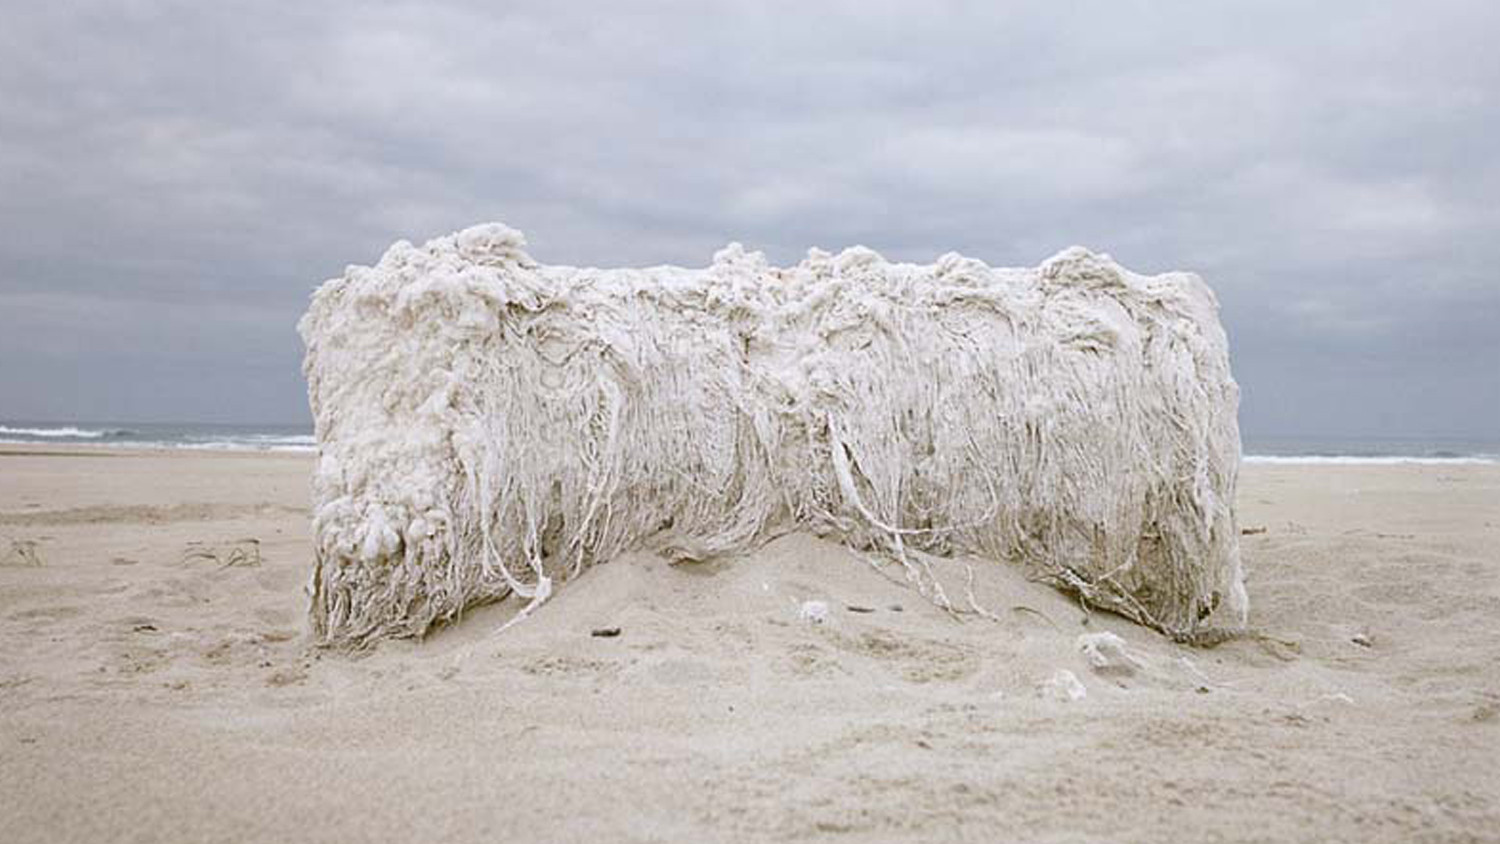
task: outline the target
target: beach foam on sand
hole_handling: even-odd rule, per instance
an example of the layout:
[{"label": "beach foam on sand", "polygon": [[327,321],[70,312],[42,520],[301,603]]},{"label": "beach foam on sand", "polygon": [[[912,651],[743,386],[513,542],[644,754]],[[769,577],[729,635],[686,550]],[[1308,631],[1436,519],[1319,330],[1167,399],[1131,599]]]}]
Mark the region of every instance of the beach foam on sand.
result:
[{"label": "beach foam on sand", "polygon": [[834,544],[789,535],[746,557],[679,566],[639,553],[593,569],[525,622],[494,635],[517,605],[484,606],[423,642],[389,642],[359,659],[307,649],[308,455],[37,452],[14,446],[0,456],[0,772],[7,841],[214,840],[892,840],[1496,840],[1500,830],[1500,466],[1245,466],[1239,504],[1256,636],[1194,650],[1021,579],[1009,565],[977,566],[976,593],[998,618],[951,618],[883,571]]}]

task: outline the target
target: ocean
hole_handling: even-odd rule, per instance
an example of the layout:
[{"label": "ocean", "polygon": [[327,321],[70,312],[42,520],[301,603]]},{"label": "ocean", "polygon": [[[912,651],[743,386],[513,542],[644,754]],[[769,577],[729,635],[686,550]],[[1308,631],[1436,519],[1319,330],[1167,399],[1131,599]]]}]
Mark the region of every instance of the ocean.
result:
[{"label": "ocean", "polygon": [[1348,437],[1258,436],[1242,434],[1242,452],[1247,463],[1354,463],[1377,464],[1415,463],[1500,463],[1500,439],[1429,437]]},{"label": "ocean", "polygon": [[[191,423],[110,423],[13,421],[0,423],[0,444],[59,444],[99,447],[312,452],[317,448],[311,425],[239,425]],[[1363,438],[1263,436],[1244,435],[1243,451],[1247,463],[1500,463],[1500,439],[1422,438]]]},{"label": "ocean", "polygon": [[269,451],[316,451],[316,442],[310,425],[243,425],[188,423],[117,423],[12,421],[0,423],[0,443],[9,444],[23,443],[97,447]]}]

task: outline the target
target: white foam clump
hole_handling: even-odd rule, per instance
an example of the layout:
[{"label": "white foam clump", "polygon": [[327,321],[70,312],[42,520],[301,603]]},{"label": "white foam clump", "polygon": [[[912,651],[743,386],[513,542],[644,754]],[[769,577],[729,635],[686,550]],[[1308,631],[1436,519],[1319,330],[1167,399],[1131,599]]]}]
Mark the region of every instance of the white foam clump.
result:
[{"label": "white foam clump", "polygon": [[314,481],[313,626],[323,641],[342,645],[422,632],[476,604],[514,594],[535,604],[585,567],[644,546],[687,559],[743,551],[787,530],[805,529],[899,561],[922,594],[951,606],[931,567],[937,558],[956,554],[1019,565],[1031,575],[1176,636],[1207,623],[1242,623],[1245,606],[1233,503],[1238,459],[1237,392],[1213,293],[1193,274],[1135,275],[1104,256],[1072,247],[1033,269],[999,269],[951,253],[928,265],[893,263],[860,246],[835,255],[814,250],[799,265],[779,269],[733,243],[704,268],[584,269],[536,264],[517,231],[492,223],[418,245],[397,242],[374,267],[355,267],[319,288],[300,327],[320,455]]},{"label": "white foam clump", "polygon": [[815,600],[809,600],[801,604],[799,608],[799,619],[814,624],[823,624],[829,619],[829,607],[826,602]]},{"label": "white foam clump", "polygon": [[1041,697],[1063,702],[1073,702],[1085,699],[1087,695],[1087,689],[1072,671],[1064,669],[1058,669],[1047,679],[1038,684],[1037,691]]},{"label": "white foam clump", "polygon": [[1142,662],[1129,652],[1125,640],[1113,632],[1105,631],[1096,633],[1081,634],[1075,643],[1093,670],[1103,673],[1132,673],[1144,666]]}]

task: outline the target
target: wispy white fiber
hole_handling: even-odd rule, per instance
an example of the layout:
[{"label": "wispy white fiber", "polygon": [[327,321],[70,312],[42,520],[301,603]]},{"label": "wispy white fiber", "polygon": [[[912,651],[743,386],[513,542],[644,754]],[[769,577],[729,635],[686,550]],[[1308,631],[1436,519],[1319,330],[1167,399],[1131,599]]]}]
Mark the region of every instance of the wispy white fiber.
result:
[{"label": "wispy white fiber", "polygon": [[1135,275],[1106,257],[1072,247],[1033,269],[1000,269],[951,253],[929,265],[895,264],[860,246],[835,255],[815,250],[799,265],[782,270],[733,243],[703,269],[601,270],[539,265],[527,255],[519,232],[491,223],[417,246],[397,242],[374,267],[353,267],[318,290],[300,327],[320,455],[314,483],[316,553],[311,614],[316,632],[327,643],[357,645],[378,637],[417,635],[477,603],[515,594],[533,608],[582,569],[642,546],[687,559],[744,551],[782,532],[805,529],[899,561],[923,595],[947,603],[928,563],[955,553],[1024,567],[1029,574],[1169,633],[1186,637],[1205,623],[1242,623],[1246,605],[1233,504],[1239,457],[1236,390],[1212,292],[1193,274]]}]

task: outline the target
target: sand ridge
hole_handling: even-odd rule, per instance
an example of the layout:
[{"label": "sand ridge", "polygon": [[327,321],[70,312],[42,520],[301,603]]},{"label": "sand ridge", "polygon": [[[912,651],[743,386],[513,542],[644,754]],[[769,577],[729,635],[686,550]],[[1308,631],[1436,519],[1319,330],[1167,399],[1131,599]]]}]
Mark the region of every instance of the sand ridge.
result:
[{"label": "sand ridge", "polygon": [[[1245,467],[1239,505],[1255,629],[1263,634],[1206,649],[1184,647],[994,566],[976,567],[975,594],[996,618],[954,618],[922,600],[892,572],[812,537],[788,535],[749,556],[681,566],[641,553],[595,568],[524,622],[496,635],[515,604],[488,605],[421,642],[396,642],[355,657],[308,648],[303,620],[310,553],[306,504],[310,457],[290,455],[0,455],[0,793],[6,794],[8,841],[215,840],[641,840],[1349,840],[1497,840],[1500,815],[1500,467]],[[1078,637],[1114,633],[1130,659],[1110,667],[1092,664]],[[1071,702],[1047,685],[1060,670],[1072,673],[1087,695]],[[827,604],[826,621],[810,624],[799,611],[808,600]]]}]

